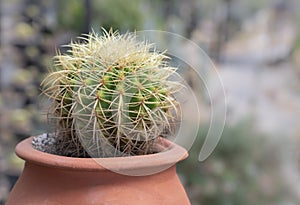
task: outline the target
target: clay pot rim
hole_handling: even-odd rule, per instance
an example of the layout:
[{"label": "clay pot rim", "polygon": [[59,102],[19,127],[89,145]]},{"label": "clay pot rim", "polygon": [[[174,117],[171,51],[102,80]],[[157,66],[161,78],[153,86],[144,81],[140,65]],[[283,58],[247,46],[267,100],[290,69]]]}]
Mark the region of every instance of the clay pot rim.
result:
[{"label": "clay pot rim", "polygon": [[[61,156],[47,153],[37,150],[32,147],[32,141],[33,137],[30,137],[17,144],[15,151],[18,156],[27,162],[35,164],[44,166],[60,168],[60,169],[94,171],[108,171],[107,167],[118,170],[145,169],[153,167],[172,166],[188,157],[187,151],[182,147],[166,139],[162,139],[162,145],[166,150],[154,154],[134,156],[119,157],[103,158],[80,158]],[[102,163],[105,164],[105,167],[101,165]]]}]

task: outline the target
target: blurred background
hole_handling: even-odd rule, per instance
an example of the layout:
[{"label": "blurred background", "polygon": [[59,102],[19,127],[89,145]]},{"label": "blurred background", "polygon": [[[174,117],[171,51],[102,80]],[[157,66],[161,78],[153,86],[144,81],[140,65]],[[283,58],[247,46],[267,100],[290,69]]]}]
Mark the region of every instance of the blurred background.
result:
[{"label": "blurred background", "polygon": [[[215,64],[223,82],[227,99],[227,122],[220,143],[212,155],[202,163],[197,161],[200,150],[209,127],[210,115],[210,103],[203,92],[201,107],[201,120],[200,129],[197,140],[190,151],[190,157],[178,165],[178,172],[193,205],[295,205],[300,204],[300,178],[299,165],[300,125],[300,18],[299,10],[300,4],[298,0],[164,0],[132,0],[128,1],[118,0],[70,0],[66,1],[52,0],[0,0],[0,109],[0,204],[4,204],[10,190],[21,172],[23,162],[14,155],[14,146],[21,140],[29,136],[39,134],[49,130],[40,100],[40,83],[51,64],[51,59],[56,49],[82,33],[88,33],[93,28],[97,33],[101,27],[118,29],[122,33],[128,31],[152,29],[174,32],[192,40],[206,52]],[[184,74],[186,79],[195,90],[204,90],[199,83],[195,82],[191,73],[187,70]],[[217,76],[211,72],[206,77],[213,87]],[[217,102],[221,91],[212,89],[210,95]],[[191,58],[198,57],[187,48],[181,47],[177,49],[185,49]]]}]

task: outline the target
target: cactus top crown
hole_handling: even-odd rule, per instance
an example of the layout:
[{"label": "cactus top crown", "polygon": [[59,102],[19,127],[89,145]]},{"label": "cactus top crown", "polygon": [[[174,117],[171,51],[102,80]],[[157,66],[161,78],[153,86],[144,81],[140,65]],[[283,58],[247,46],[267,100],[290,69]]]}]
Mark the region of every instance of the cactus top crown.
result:
[{"label": "cactus top crown", "polygon": [[103,36],[93,33],[80,37],[78,42],[72,42],[66,46],[70,49],[64,54],[58,53],[55,57],[53,66],[42,83],[43,92],[53,101],[49,110],[49,118],[55,122],[57,132],[57,149],[59,154],[70,156],[84,156],[101,157],[144,154],[153,153],[153,144],[163,135],[170,132],[178,113],[179,105],[173,96],[181,87],[180,83],[169,80],[170,76],[176,73],[176,68],[168,66],[168,57],[163,53],[157,52],[153,44],[149,44],[145,41],[138,41],[135,33],[127,33],[123,35],[111,30],[109,32],[103,31]]}]

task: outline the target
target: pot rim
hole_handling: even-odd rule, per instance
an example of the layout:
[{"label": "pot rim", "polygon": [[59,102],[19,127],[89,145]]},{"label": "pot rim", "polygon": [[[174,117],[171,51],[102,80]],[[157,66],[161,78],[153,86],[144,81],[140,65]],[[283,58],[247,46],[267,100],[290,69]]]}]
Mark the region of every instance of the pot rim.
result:
[{"label": "pot rim", "polygon": [[168,168],[180,161],[181,161],[188,157],[187,151],[182,147],[166,139],[162,138],[162,146],[167,149],[158,153],[145,155],[131,156],[121,157],[99,158],[83,158],[69,157],[51,154],[37,150],[32,145],[32,141],[33,137],[30,137],[18,143],[15,150],[16,153],[19,157],[27,162],[48,167],[54,167],[66,170],[102,171],[119,170],[117,171],[123,170],[150,169],[154,167],[164,167],[168,166]]}]

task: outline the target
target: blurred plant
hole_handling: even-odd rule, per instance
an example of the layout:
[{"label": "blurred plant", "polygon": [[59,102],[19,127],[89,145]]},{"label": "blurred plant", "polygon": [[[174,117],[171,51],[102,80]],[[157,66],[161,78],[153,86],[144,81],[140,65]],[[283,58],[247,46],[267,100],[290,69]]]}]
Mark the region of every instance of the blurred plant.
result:
[{"label": "blurred plant", "polygon": [[69,0],[67,1],[58,1],[57,8],[58,6],[57,13],[57,23],[59,27],[64,29],[65,30],[81,31],[84,22],[85,8],[83,2],[84,1],[73,0]]},{"label": "blurred plant", "polygon": [[175,73],[176,69],[168,66],[167,57],[162,53],[156,52],[153,45],[137,41],[135,34],[128,34],[121,35],[117,32],[103,30],[103,37],[99,37],[95,32],[79,38],[84,42],[72,42],[68,47],[70,48],[66,54],[58,54],[55,58],[55,63],[49,74],[43,81],[43,92],[53,101],[49,112],[50,120],[56,121],[58,141],[56,145],[60,154],[79,157],[86,156],[85,150],[91,151],[87,154],[98,157],[146,154],[154,152],[152,145],[159,140],[159,136],[170,131],[176,117],[178,104],[172,95],[180,89],[181,85],[177,82],[169,81],[168,77]]},{"label": "blurred plant", "polygon": [[278,171],[279,167],[278,156],[273,150],[279,150],[277,145],[267,146],[266,141],[266,137],[261,135],[254,131],[248,121],[230,127],[226,127],[222,136],[221,141],[211,157],[202,163],[198,162],[198,155],[202,144],[201,142],[205,136],[205,128],[203,127],[193,147],[190,151],[190,157],[178,165],[178,170],[184,181],[186,189],[193,204],[228,205],[226,204],[237,205],[249,205],[279,204],[285,198],[287,188],[285,187],[284,182],[279,175]]},{"label": "blurred plant", "polygon": [[141,7],[142,0],[133,0],[129,1],[117,0],[112,1],[108,0],[100,1],[93,1],[94,15],[95,21],[91,23],[97,26],[95,27],[99,27],[99,22],[103,28],[107,29],[111,28],[117,29],[122,31],[127,30],[136,30],[141,29],[143,21],[143,14],[140,7]]},{"label": "blurred plant", "polygon": [[[64,30],[70,30],[74,31],[81,32],[84,27],[84,22],[90,21],[91,25],[97,28],[101,25],[104,28],[108,30],[111,27],[122,31],[129,30],[141,29],[143,18],[142,11],[141,13],[140,8],[141,0],[134,0],[128,1],[116,0],[112,1],[108,0],[96,1],[91,1],[91,6],[90,11],[86,8],[83,1],[71,0],[67,1],[58,1],[58,5],[59,9],[57,11],[58,26]],[[87,18],[86,12],[90,12],[91,19],[84,19]]]}]

